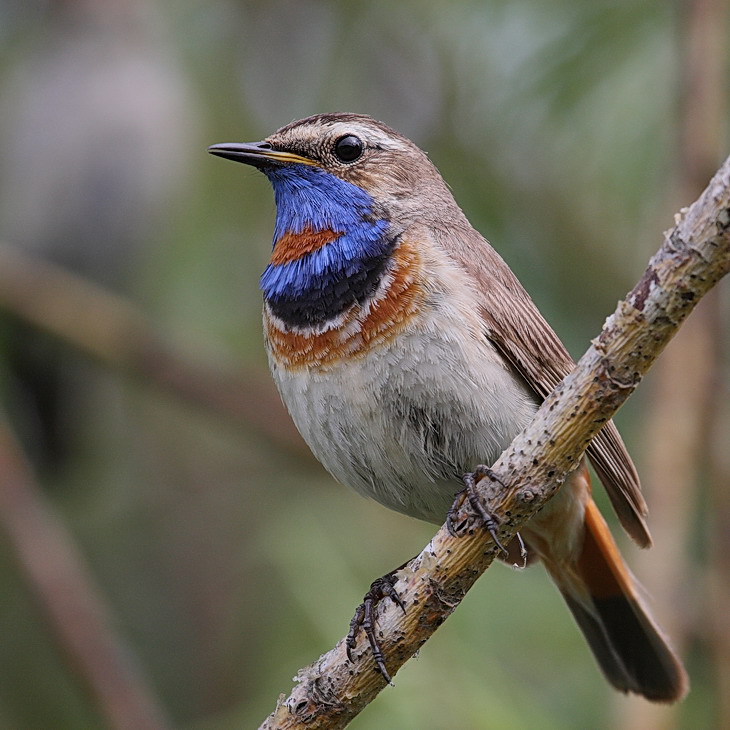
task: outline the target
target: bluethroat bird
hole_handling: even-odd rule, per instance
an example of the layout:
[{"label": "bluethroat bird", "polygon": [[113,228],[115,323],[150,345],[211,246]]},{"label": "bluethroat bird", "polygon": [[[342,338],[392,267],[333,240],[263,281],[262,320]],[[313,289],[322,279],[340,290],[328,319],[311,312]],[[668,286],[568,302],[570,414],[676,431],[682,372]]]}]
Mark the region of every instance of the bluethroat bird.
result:
[{"label": "bluethroat bird", "polygon": [[[540,402],[574,366],[571,357],[505,262],[468,221],[432,162],[415,144],[385,125],[365,115],[334,113],[314,116],[286,125],[261,142],[213,145],[210,153],[256,167],[267,176],[275,191],[276,217],[271,260],[262,276],[265,339],[271,372],[293,420],[316,457],[337,480],[395,510],[440,525],[452,507],[456,485],[478,464],[492,464],[532,418]],[[549,503],[521,531],[529,556],[540,559],[564,598],[608,681],[616,688],[662,702],[676,701],[687,691],[686,673],[641,600],[639,587],[631,575],[591,495],[590,478],[584,461]],[[610,421],[592,441],[587,454],[624,528],[640,547],[651,545],[637,472],[615,426]],[[386,594],[398,601],[392,576],[376,584],[381,596],[366,595],[367,602]],[[520,546],[509,544],[506,559],[513,559]],[[355,645],[357,614],[347,643]],[[374,654],[380,670],[388,678],[382,658]]]}]

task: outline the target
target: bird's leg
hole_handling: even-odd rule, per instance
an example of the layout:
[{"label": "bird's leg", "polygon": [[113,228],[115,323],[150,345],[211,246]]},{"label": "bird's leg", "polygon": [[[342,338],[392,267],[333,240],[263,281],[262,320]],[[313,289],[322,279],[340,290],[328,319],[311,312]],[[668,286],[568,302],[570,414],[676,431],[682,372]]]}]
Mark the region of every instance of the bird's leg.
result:
[{"label": "bird's leg", "polygon": [[495,518],[485,507],[476,490],[476,484],[482,479],[486,477],[492,481],[502,484],[492,469],[484,465],[478,465],[474,472],[463,475],[464,489],[457,493],[455,500],[447,515],[446,523],[448,531],[452,536],[456,537],[462,525],[457,524],[460,512],[466,501],[473,511],[481,520],[495,544],[505,555],[509,556],[509,552],[498,538],[498,524]]},{"label": "bird's leg", "polygon": [[354,663],[353,652],[356,646],[358,632],[362,629],[368,640],[372,651],[373,659],[379,672],[388,683],[392,684],[391,678],[385,666],[383,652],[376,634],[375,609],[380,601],[389,598],[405,612],[407,608],[394,587],[397,581],[396,573],[407,564],[405,563],[398,568],[373,582],[363,598],[363,602],[359,605],[350,623],[350,627],[346,639],[346,648],[349,661]]}]

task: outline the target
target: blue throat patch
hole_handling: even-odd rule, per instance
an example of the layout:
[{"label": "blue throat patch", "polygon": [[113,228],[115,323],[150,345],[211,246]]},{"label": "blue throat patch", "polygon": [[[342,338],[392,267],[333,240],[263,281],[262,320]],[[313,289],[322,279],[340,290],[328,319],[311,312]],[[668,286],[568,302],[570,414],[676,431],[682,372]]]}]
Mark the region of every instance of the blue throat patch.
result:
[{"label": "blue throat patch", "polygon": [[275,315],[290,325],[308,326],[321,324],[337,316],[357,302],[362,303],[375,292],[396,242],[395,237],[388,235],[389,221],[374,216],[372,198],[362,189],[314,166],[297,164],[281,167],[271,167],[263,170],[273,185],[277,210],[274,243],[286,234],[298,234],[304,231],[331,231],[341,236],[294,260],[268,266],[260,279],[266,301]]}]

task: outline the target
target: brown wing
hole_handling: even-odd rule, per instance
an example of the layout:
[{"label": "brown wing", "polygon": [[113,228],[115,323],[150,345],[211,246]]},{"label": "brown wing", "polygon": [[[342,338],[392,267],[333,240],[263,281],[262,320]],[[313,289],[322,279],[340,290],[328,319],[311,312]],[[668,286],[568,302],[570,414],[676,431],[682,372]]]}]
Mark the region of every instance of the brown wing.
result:
[{"label": "brown wing", "polygon": [[[538,395],[544,399],[574,367],[574,362],[558,337],[542,316],[534,303],[507,265],[482,236],[472,228],[456,230],[441,233],[444,248],[478,281],[483,302],[482,314],[492,341]],[[608,422],[594,438],[587,451],[588,456],[606,490],[612,505],[623,527],[636,543],[642,547],[651,546],[651,538],[645,521],[647,507],[642,495],[637,471],[613,422]]]}]

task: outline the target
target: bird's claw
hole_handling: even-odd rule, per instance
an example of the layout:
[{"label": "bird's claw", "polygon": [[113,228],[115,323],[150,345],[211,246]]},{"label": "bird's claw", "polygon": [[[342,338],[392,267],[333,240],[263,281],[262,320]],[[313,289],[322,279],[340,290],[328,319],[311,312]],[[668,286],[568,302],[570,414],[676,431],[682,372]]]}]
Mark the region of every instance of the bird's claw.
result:
[{"label": "bird's claw", "polygon": [[380,601],[389,598],[405,613],[406,609],[404,602],[394,587],[397,581],[396,574],[392,572],[374,581],[363,598],[363,602],[359,605],[351,621],[346,640],[346,650],[349,661],[355,663],[353,652],[356,646],[358,634],[361,628],[366,636],[370,645],[374,661],[378,670],[388,684],[393,684],[384,662],[384,655],[376,633],[375,609]]},{"label": "bird's claw", "polygon": [[464,489],[458,492],[452,505],[447,515],[446,524],[448,531],[452,536],[457,537],[463,526],[463,519],[459,525],[457,519],[465,502],[468,502],[471,509],[480,519],[497,547],[502,553],[508,556],[509,552],[499,539],[498,534],[498,523],[494,516],[489,512],[476,491],[476,484],[485,477],[495,482],[502,483],[489,466],[479,465],[474,472],[463,475]]}]

